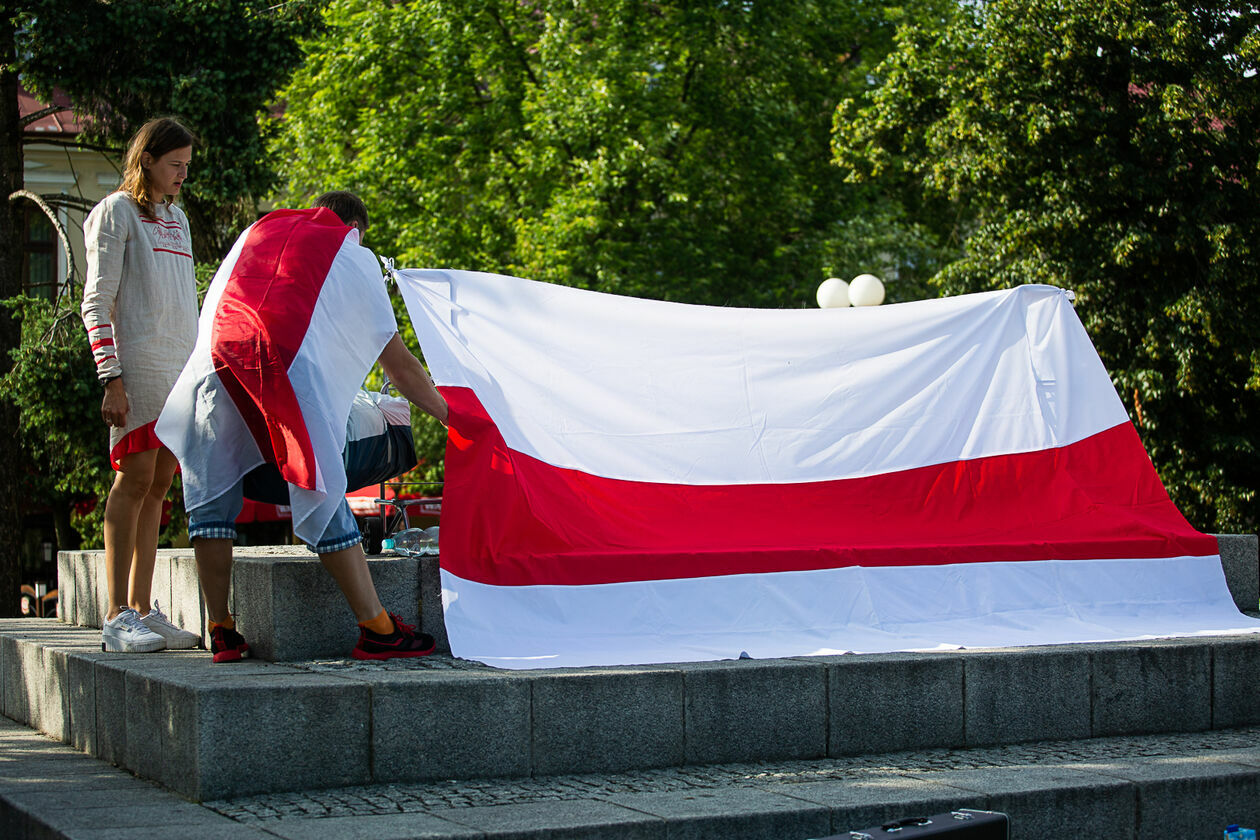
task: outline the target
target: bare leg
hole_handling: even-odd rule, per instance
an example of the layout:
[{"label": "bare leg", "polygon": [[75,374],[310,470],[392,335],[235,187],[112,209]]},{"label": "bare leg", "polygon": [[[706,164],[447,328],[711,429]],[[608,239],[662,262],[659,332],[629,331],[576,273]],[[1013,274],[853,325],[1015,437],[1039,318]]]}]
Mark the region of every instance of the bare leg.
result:
[{"label": "bare leg", "polygon": [[134,542],[134,552],[129,581],[129,605],[141,615],[147,615],[151,608],[151,590],[163,505],[178,463],[172,453],[164,447],[157,450],[152,483],[139,511]]},{"label": "bare leg", "polygon": [[229,617],[228,598],[230,589],[233,558],[232,547],[232,540],[223,538],[198,538],[193,540],[193,544],[201,586],[206,602],[208,618],[215,623],[223,623]]},{"label": "bare leg", "polygon": [[359,623],[368,622],[382,613],[383,608],[376,592],[361,545],[357,544],[348,548],[333,552],[319,555],[321,562],[332,576],[346,598]]},{"label": "bare leg", "polygon": [[106,615],[107,620],[115,618],[121,607],[129,604],[128,589],[141,507],[151,488],[157,456],[157,449],[144,452],[133,453],[122,458],[106,503],[104,527],[106,578],[109,602]]}]

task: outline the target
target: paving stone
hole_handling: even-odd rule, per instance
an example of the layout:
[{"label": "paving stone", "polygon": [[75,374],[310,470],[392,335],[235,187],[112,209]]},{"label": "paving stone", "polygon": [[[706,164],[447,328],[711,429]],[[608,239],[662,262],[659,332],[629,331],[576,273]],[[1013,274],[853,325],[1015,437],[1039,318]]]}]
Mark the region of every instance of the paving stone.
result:
[{"label": "paving stone", "polygon": [[564,772],[614,771],[633,767],[670,766],[684,762],[684,685],[681,671],[665,668],[621,668],[539,672],[531,674],[533,720],[532,731],[533,774],[541,775]]},{"label": "paving stone", "polygon": [[829,734],[828,755],[835,756],[935,747],[961,746],[964,742],[963,659],[902,653],[865,656],[827,657],[829,686]]},{"label": "paving stone", "polygon": [[1090,733],[1090,661],[1088,653],[1072,645],[976,653],[965,658],[966,714],[966,740],[969,746],[1053,739],[1087,737]]},{"label": "paving stone", "polygon": [[591,800],[558,800],[550,802],[477,807],[434,812],[436,816],[482,832],[487,837],[496,840],[524,840],[544,837],[557,840],[664,840],[668,836],[665,822],[660,819],[606,802]]},{"label": "paving stone", "polygon": [[685,687],[685,764],[702,764],[765,759],[816,758],[827,754],[827,670],[822,663],[791,660],[765,661],[744,660],[680,665]]},{"label": "paving stone", "polygon": [[608,796],[606,800],[667,821],[669,840],[719,840],[736,836],[748,840],[774,840],[820,836],[830,832],[830,811],[825,807],[776,793],[752,788],[658,793],[633,793]]},{"label": "paving stone", "polygon": [[276,836],[290,840],[439,840],[478,840],[485,836],[481,831],[426,814],[383,814],[315,819],[293,819],[270,821],[265,825],[270,836]]},{"label": "paving stone", "polygon": [[941,813],[957,808],[983,808],[987,800],[985,795],[906,774],[876,775],[854,779],[776,784],[765,788],[784,795],[827,806],[831,819],[829,834],[839,834],[881,824],[915,814]]},{"label": "paving stone", "polygon": [[1091,657],[1093,688],[1092,735],[1099,736],[1152,732],[1195,731],[1209,728],[1212,723],[1212,648],[1192,640],[1160,640],[1150,642],[1092,646]]},{"label": "paving stone", "polygon": [[163,835],[175,834],[181,840],[274,840],[274,835],[260,829],[244,826],[226,821],[207,821],[203,823],[185,824],[169,827],[160,821],[151,826],[121,828],[105,827],[76,828],[67,840],[135,840],[140,831]]},{"label": "paving stone", "polygon": [[455,671],[435,673],[387,672],[371,679],[373,767],[374,778],[396,781],[465,777],[526,775],[530,772],[531,728],[531,681],[523,675],[481,674]]}]

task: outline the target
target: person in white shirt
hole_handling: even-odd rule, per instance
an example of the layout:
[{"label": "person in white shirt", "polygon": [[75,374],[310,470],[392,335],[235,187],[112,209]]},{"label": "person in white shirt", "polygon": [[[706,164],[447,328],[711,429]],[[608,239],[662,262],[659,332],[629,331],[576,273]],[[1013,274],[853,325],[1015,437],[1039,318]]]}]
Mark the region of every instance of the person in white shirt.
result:
[{"label": "person in white shirt", "polygon": [[166,399],[195,344],[198,312],[190,233],[186,215],[173,203],[188,175],[194,135],[173,118],[158,118],[145,123],[131,140],[125,157],[123,185],[93,208],[84,226],[88,266],[81,312],[104,393],[100,414],[110,430],[110,460],[116,472],[105,507],[104,536],[108,607],[102,629],[102,650],[133,652],[193,648],[200,637],[173,625],[150,595],[163,503],[178,464],[175,458],[157,439],[153,427]]}]

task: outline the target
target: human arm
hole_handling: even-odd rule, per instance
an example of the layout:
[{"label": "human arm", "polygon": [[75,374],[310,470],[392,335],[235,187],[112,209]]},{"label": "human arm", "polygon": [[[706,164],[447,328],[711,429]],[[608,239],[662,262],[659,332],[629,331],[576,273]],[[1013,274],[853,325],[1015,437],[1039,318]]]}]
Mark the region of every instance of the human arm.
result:
[{"label": "human arm", "polygon": [[444,424],[448,421],[448,409],[446,401],[436,389],[427,372],[406,346],[399,335],[395,333],[380,355],[378,360],[386,374],[397,390],[412,403]]},{"label": "human arm", "polygon": [[115,204],[105,200],[92,211],[85,223],[85,242],[88,264],[80,315],[87,331],[98,377],[105,388],[101,408],[102,419],[109,425],[121,427],[126,424],[129,404],[121,379],[122,371],[116,352],[112,319],[122,274],[126,244],[129,238],[126,221]]}]

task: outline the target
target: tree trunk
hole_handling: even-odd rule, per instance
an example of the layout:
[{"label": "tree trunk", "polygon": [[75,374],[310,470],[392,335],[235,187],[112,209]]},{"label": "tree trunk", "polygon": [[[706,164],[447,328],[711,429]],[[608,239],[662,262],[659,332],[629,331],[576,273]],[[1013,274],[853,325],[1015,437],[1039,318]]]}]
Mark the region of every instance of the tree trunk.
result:
[{"label": "tree trunk", "polygon": [[[9,4],[0,4],[0,202],[0,302],[21,293],[21,207],[7,198],[24,185],[17,75],[15,71],[15,33]],[[18,432],[18,414],[16,406],[0,392],[0,618],[19,615],[23,511],[20,491],[25,463]],[[20,344],[20,323],[9,310],[0,307],[0,376],[9,372],[13,363],[9,352]]]},{"label": "tree trunk", "polygon": [[72,524],[71,516],[72,504],[70,499],[60,495],[52,500],[52,513],[56,542],[57,551],[76,551],[80,549],[82,544],[82,537]]}]

